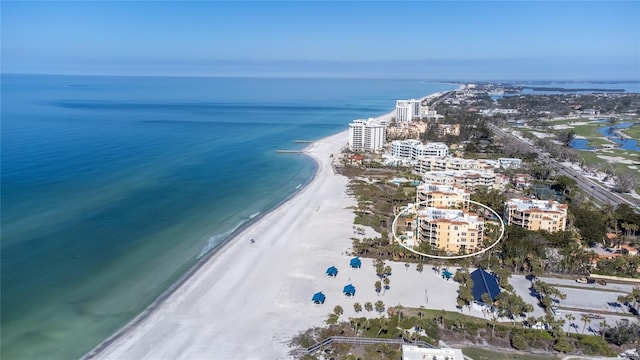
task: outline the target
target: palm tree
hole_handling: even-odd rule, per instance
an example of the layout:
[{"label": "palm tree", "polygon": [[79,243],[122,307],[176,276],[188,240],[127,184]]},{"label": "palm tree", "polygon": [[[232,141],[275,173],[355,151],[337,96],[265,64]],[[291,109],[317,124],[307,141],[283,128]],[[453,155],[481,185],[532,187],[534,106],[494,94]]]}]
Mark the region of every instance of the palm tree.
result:
[{"label": "palm tree", "polygon": [[375,304],[375,308],[377,312],[382,313],[384,312],[385,308],[385,307],[384,303],[380,300],[378,300]]},{"label": "palm tree", "polygon": [[380,281],[376,281],[374,285],[375,286],[375,290],[378,294],[379,295],[381,291],[382,287],[382,283]]},{"label": "palm tree", "polygon": [[354,310],[357,314],[358,313],[362,311],[362,307],[360,303],[358,302],[357,302],[353,304]]},{"label": "palm tree", "polygon": [[374,310],[373,309],[373,306],[371,302],[366,302],[364,305],[365,310],[370,311]]},{"label": "palm tree", "polygon": [[[389,288],[390,280],[388,277],[385,277],[383,280],[385,292],[386,294],[386,292]],[[383,294],[384,296],[384,293]]]},{"label": "palm tree", "polygon": [[608,326],[606,319],[599,323],[601,336],[601,339],[604,340],[605,334]]},{"label": "palm tree", "polygon": [[573,326],[576,325],[572,322],[576,319],[574,315],[570,314],[566,314],[565,317],[570,324],[570,327],[574,327],[575,331],[576,329],[576,334],[577,332],[577,327],[575,327]]},{"label": "palm tree", "polygon": [[586,314],[582,314],[580,318],[583,323],[584,323],[583,327],[582,334],[584,334],[585,329],[587,325],[587,324],[591,322],[591,317]]}]

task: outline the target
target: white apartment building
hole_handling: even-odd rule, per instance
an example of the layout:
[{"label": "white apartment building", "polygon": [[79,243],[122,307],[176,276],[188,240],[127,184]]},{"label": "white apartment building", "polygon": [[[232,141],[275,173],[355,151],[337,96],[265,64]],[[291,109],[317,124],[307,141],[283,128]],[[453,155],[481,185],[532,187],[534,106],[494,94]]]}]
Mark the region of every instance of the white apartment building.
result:
[{"label": "white apartment building", "polygon": [[420,100],[411,99],[409,100],[397,100],[396,105],[396,122],[400,123],[405,122],[411,122],[415,118],[420,118]]},{"label": "white apartment building", "polygon": [[391,155],[397,158],[417,160],[419,157],[428,156],[448,156],[449,149],[447,145],[439,142],[424,144],[421,141],[413,139],[407,140],[396,140],[391,143]]},{"label": "white apartment building", "polygon": [[413,148],[422,144],[421,140],[411,139],[406,140],[396,140],[391,142],[391,155],[394,157],[404,159],[412,159]]},{"label": "white apartment building", "polygon": [[412,159],[417,159],[421,157],[430,156],[437,156],[441,157],[449,155],[449,150],[448,146],[444,143],[438,142],[429,143],[417,146],[413,148],[412,153]]},{"label": "white apartment building", "polygon": [[384,146],[386,139],[386,125],[382,122],[381,122],[369,117],[369,119],[358,119],[353,121],[349,126],[349,150],[357,152],[366,152],[364,151],[375,152],[380,151]]},{"label": "white apartment building", "polygon": [[457,158],[458,157],[426,156],[416,158],[416,164],[414,170],[417,174],[423,174],[430,171],[461,170],[465,170],[474,169],[483,171],[492,169],[492,167],[481,160]]},{"label": "white apartment building", "polygon": [[518,158],[500,158],[497,160],[500,168],[507,169],[517,169],[522,167],[522,160]]},{"label": "white apartment building", "polygon": [[422,180],[426,183],[433,183],[460,187],[472,190],[481,188],[494,189],[503,189],[509,182],[509,178],[502,174],[497,174],[490,170],[481,171],[477,170],[448,170],[444,171],[430,171],[422,174]]}]

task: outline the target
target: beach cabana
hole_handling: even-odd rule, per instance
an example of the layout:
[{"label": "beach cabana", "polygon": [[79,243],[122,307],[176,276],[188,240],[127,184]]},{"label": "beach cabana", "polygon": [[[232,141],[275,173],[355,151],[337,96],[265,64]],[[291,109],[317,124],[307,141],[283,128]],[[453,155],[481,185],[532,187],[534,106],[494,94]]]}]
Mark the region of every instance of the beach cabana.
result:
[{"label": "beach cabana", "polygon": [[344,287],[343,292],[346,296],[354,296],[355,294],[355,287],[351,284],[349,284]]},{"label": "beach cabana", "polygon": [[448,279],[452,278],[455,275],[446,269],[445,268],[442,272],[442,277]]},{"label": "beach cabana", "polygon": [[472,272],[470,276],[473,282],[473,294],[475,302],[485,303],[482,300],[482,294],[487,293],[490,297],[493,302],[497,296],[500,292],[500,289],[497,278],[493,275],[487,272],[483,268],[479,268]]},{"label": "beach cabana", "polygon": [[330,266],[326,271],[327,276],[329,276],[333,277],[337,276],[338,272],[338,269],[334,266]]},{"label": "beach cabana", "polygon": [[350,264],[351,268],[361,268],[361,261],[358,257],[354,257],[356,258],[351,259]]},{"label": "beach cabana", "polygon": [[318,292],[313,295],[312,300],[315,304],[323,304],[325,301],[326,297],[322,292]]}]

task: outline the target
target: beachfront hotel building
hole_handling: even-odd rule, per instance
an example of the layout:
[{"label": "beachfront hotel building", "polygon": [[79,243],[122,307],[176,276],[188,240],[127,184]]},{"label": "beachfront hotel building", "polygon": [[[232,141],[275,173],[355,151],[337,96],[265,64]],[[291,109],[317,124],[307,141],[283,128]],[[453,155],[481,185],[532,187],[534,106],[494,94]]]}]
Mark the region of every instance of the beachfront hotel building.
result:
[{"label": "beachfront hotel building", "polygon": [[396,140],[391,142],[391,155],[396,158],[401,159],[408,159],[415,160],[421,157],[430,156],[436,156],[441,157],[448,156],[449,152],[448,146],[444,143],[438,142],[423,144],[420,140],[412,139],[406,140]]},{"label": "beachfront hotel building", "polygon": [[474,190],[482,188],[491,189],[501,189],[509,183],[509,178],[502,174],[497,174],[490,170],[481,171],[479,170],[447,170],[445,171],[430,171],[422,174],[422,180],[426,183],[432,183],[460,187],[465,189]]},{"label": "beachfront hotel building", "polygon": [[356,152],[377,152],[383,149],[386,139],[386,123],[370,118],[368,119],[360,119],[354,120],[349,126],[349,150]]},{"label": "beachfront hotel building", "polygon": [[512,225],[519,226],[532,231],[541,230],[545,230],[549,232],[566,231],[567,210],[568,206],[552,200],[538,200],[526,198],[515,198],[507,201],[505,205],[504,214],[504,220],[507,225]]},{"label": "beachfront hotel building", "polygon": [[466,189],[458,187],[454,185],[446,185],[430,183],[417,186],[416,195],[416,202],[419,204],[425,204],[425,206],[439,208],[468,208],[470,197],[470,191]]},{"label": "beachfront hotel building", "polygon": [[414,119],[420,117],[420,100],[411,99],[409,100],[397,100],[396,105],[396,122],[401,123],[406,122],[410,122]]},{"label": "beachfront hotel building", "polygon": [[441,209],[433,207],[428,207],[417,212],[417,244],[424,242],[428,242],[432,247],[456,253],[463,251],[468,252],[474,250],[482,245],[484,224],[484,219],[476,214],[462,210],[450,209]]}]

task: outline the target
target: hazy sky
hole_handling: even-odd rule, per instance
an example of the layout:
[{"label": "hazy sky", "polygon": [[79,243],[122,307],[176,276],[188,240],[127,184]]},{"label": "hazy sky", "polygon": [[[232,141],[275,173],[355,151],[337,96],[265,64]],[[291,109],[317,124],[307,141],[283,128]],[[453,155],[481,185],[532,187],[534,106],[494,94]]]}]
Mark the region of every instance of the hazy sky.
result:
[{"label": "hazy sky", "polygon": [[244,76],[289,76],[415,78],[439,80],[565,79],[572,80],[640,80],[640,1],[532,1],[509,1],[336,2],[220,2],[210,1],[186,2],[114,1],[110,2],[12,1],[2,0],[1,5],[1,64],[3,73],[130,74]]}]

